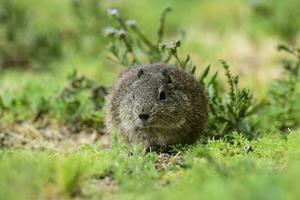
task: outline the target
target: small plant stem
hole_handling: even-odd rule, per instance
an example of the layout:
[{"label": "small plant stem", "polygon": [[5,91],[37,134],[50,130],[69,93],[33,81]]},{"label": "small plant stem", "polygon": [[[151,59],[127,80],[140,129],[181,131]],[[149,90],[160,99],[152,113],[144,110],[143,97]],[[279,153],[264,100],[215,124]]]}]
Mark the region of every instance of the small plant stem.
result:
[{"label": "small plant stem", "polygon": [[127,28],[123,18],[120,16],[116,16],[115,18],[119,23],[122,28],[126,31],[127,31]]},{"label": "small plant stem", "polygon": [[174,53],[173,55],[179,64],[182,70],[183,68],[184,70],[184,66],[180,60],[177,54],[178,53]]},{"label": "small plant stem", "polygon": [[148,40],[144,34],[142,34],[142,33],[137,27],[133,27],[134,32],[138,35],[143,42],[151,49],[152,49],[156,52],[159,52],[159,50],[156,46],[151,43],[149,39]]},{"label": "small plant stem", "polygon": [[173,56],[169,54],[168,56],[164,61],[164,63],[168,63],[172,57]]},{"label": "small plant stem", "polygon": [[121,39],[124,43],[126,47],[127,50],[126,51],[124,55],[126,56],[127,53],[130,53],[131,54],[133,58],[133,62],[136,63],[138,62],[137,58],[134,52],[133,53],[133,49],[132,46],[128,40],[129,39],[125,36],[123,37],[121,37]]},{"label": "small plant stem", "polygon": [[126,48],[128,51],[129,52],[133,52],[133,49],[131,45],[126,36],[124,37],[121,38],[121,39],[124,43],[126,47]]},{"label": "small plant stem", "polygon": [[157,33],[158,35],[157,47],[161,42],[164,34],[165,29],[165,25],[166,17],[167,13],[171,11],[171,9],[172,8],[168,7],[164,9],[161,15],[160,20],[160,25]]}]

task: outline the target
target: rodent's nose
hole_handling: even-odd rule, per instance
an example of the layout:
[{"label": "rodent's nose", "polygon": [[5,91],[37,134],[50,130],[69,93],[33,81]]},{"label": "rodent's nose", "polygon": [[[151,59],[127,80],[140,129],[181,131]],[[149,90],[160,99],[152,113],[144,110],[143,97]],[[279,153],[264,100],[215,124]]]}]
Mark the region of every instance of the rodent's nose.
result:
[{"label": "rodent's nose", "polygon": [[145,113],[141,113],[143,114],[139,114],[138,116],[141,120],[145,122],[145,120],[146,122],[149,117],[149,115]]}]

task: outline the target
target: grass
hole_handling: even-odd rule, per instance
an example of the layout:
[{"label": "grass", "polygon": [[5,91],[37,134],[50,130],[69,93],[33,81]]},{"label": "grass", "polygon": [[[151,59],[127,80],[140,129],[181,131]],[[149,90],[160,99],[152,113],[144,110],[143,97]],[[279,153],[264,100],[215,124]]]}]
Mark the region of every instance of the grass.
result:
[{"label": "grass", "polygon": [[[300,161],[299,80],[300,52],[296,48],[280,46],[285,53],[275,51],[275,46],[279,43],[292,41],[295,45],[299,39],[296,29],[299,17],[293,16],[296,20],[277,21],[297,1],[289,0],[293,3],[267,4],[250,6],[247,2],[239,0],[225,1],[161,1],[155,0],[151,3],[140,1],[115,2],[90,0],[84,1],[79,0],[59,1],[14,0],[19,9],[25,8],[27,14],[26,23],[20,30],[30,35],[53,31],[60,36],[58,43],[61,49],[61,57],[47,62],[47,67],[34,61],[34,55],[30,55],[30,66],[0,70],[0,200],[31,199],[245,199],[300,199],[300,193],[298,187]],[[199,140],[196,144],[188,146],[176,146],[170,154],[144,153],[136,146],[127,147],[117,135],[103,135],[103,98],[106,92],[123,68],[122,62],[114,63],[108,61],[109,52],[103,44],[110,42],[101,35],[101,29],[109,25],[119,28],[119,25],[105,16],[105,9],[113,7],[119,8],[123,17],[137,20],[137,24],[142,33],[156,44],[160,13],[168,5],[172,5],[172,12],[168,13],[166,20],[167,27],[161,41],[167,44],[164,52],[157,48],[155,52],[149,53],[146,48],[139,49],[144,43],[138,40],[136,35],[130,35],[134,50],[141,62],[165,59],[172,53],[171,63],[176,63],[191,72],[200,80],[201,74],[209,95],[212,111],[210,115],[210,135]],[[264,13],[260,8],[275,9],[275,13]],[[117,47],[121,55],[126,48],[119,43]],[[0,37],[5,29],[5,24],[0,24]],[[19,55],[15,50],[7,48],[12,55]],[[43,53],[41,58],[51,58],[52,55]],[[0,9],[0,23],[3,18],[3,9]],[[10,29],[17,22],[13,20],[9,23]],[[15,27],[14,31],[20,36],[19,27]],[[174,42],[174,38],[180,38],[181,44]],[[184,63],[187,53],[191,59]],[[40,46],[34,46],[32,51],[39,50]],[[132,61],[129,53],[127,63]],[[272,30],[274,23],[278,29]],[[0,41],[0,48],[5,49]],[[227,61],[218,62],[220,58]],[[73,9],[75,4],[80,6]],[[219,74],[214,77],[216,70]]]},{"label": "grass", "polygon": [[116,142],[111,149],[104,149],[99,145],[85,145],[74,151],[67,153],[63,152],[14,150],[13,152],[6,150],[1,151],[0,175],[1,179],[0,189],[2,199],[70,199],[76,197],[82,199],[98,198],[111,199],[155,199],[159,198],[170,199],[181,199],[185,197],[196,199],[203,197],[211,199],[231,199],[235,198],[250,199],[297,199],[300,194],[297,188],[297,181],[299,177],[299,153],[300,131],[295,131],[284,137],[280,135],[269,135],[254,141],[250,141],[236,134],[233,144],[223,140],[212,140],[205,144],[199,144],[185,148],[172,155],[150,153],[145,155],[136,149],[131,149],[131,154],[128,154],[128,150],[122,143]]}]

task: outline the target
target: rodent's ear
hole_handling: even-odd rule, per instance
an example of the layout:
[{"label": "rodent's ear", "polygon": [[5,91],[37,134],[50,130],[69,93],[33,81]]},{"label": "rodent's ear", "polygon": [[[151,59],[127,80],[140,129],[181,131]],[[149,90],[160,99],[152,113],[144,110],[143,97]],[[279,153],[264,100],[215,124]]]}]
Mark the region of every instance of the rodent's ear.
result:
[{"label": "rodent's ear", "polygon": [[162,75],[166,83],[168,84],[173,82],[171,77],[168,71],[166,70],[168,69],[163,69],[162,71]]},{"label": "rodent's ear", "polygon": [[139,69],[137,73],[137,76],[139,79],[144,72],[144,70],[143,69]]}]

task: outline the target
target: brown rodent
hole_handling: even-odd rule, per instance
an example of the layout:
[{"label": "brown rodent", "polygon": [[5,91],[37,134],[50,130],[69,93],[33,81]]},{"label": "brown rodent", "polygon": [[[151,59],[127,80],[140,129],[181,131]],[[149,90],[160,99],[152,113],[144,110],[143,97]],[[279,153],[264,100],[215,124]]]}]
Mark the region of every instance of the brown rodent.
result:
[{"label": "brown rodent", "polygon": [[184,71],[167,64],[152,64],[150,65],[141,65],[130,68],[124,72],[113,86],[111,91],[107,98],[105,107],[106,113],[105,123],[106,131],[110,133],[115,130],[121,134],[129,144],[140,144],[144,149],[160,151],[166,149],[171,145],[180,144],[189,144],[194,143],[201,134],[203,134],[206,127],[208,115],[208,106],[207,97],[203,87],[193,76]]}]

